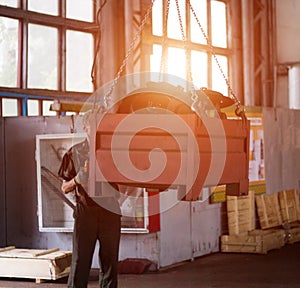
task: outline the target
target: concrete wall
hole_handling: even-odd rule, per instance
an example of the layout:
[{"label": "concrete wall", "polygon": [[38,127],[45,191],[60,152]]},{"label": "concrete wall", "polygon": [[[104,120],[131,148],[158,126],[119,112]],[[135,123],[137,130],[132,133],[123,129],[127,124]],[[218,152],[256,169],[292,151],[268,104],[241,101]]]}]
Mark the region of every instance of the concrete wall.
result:
[{"label": "concrete wall", "polygon": [[284,189],[299,189],[300,173],[300,110],[292,110],[281,108],[275,109],[267,108],[263,110],[264,118],[265,149],[266,177],[266,183],[267,193],[274,193]]},{"label": "concrete wall", "polygon": [[[296,0],[276,0],[276,16],[277,38],[276,42],[277,48],[277,63],[282,64],[300,62],[300,38],[296,36],[300,34],[300,23],[299,19],[300,7],[300,1]],[[274,96],[275,98],[275,107],[280,107],[289,108],[289,97],[288,76],[287,67],[283,67],[279,65],[277,78],[275,83],[277,91]]]},{"label": "concrete wall", "polygon": [[221,220],[221,204],[211,204],[207,201],[203,202],[180,202],[171,208],[161,213],[160,217],[161,231],[156,233],[146,234],[123,234],[121,238],[120,253],[120,259],[133,258],[146,258],[157,263],[159,267],[163,267],[184,261],[193,259],[197,257],[219,251],[219,240],[222,233]]},{"label": "concrete wall", "polygon": [[38,231],[37,202],[37,184],[35,154],[35,135],[40,134],[63,133],[69,133],[71,122],[69,117],[65,118],[49,117],[14,117],[12,118],[5,118],[5,132],[2,138],[5,142],[5,164],[4,168],[6,179],[6,190],[2,192],[0,197],[5,199],[6,213],[6,245],[12,245],[23,248],[50,248],[57,247],[61,249],[71,249],[71,234],[63,233],[59,234],[55,233],[42,233]]}]

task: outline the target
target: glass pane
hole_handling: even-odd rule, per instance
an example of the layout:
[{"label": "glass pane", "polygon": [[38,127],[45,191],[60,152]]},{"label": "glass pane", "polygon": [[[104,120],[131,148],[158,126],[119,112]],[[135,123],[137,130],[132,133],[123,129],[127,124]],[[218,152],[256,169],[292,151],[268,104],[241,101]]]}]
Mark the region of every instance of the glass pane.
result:
[{"label": "glass pane", "polygon": [[192,50],[191,53],[191,68],[192,72],[193,82],[197,90],[198,89],[202,87],[207,87],[208,83],[207,78],[208,80],[207,73],[208,69],[206,68],[208,67],[207,60],[207,55],[206,53]]},{"label": "glass pane", "polygon": [[35,100],[29,99],[27,102],[27,109],[28,107],[27,115],[30,116],[38,116],[39,114],[39,100]]},{"label": "glass pane", "polygon": [[150,71],[156,72],[160,72],[161,61],[162,47],[161,45],[153,45],[153,52],[151,56],[150,57]]},{"label": "glass pane", "polygon": [[[226,96],[228,96],[228,88],[225,80],[221,73],[220,69],[217,64],[214,58],[212,64],[212,89],[217,91],[225,95]],[[228,61],[227,57],[219,55],[216,56],[223,72],[225,75],[227,79],[228,77]]]},{"label": "glass pane", "polygon": [[67,37],[66,66],[66,88],[68,91],[93,92],[93,87],[90,76],[92,67],[94,50],[93,49],[93,38],[92,34],[74,31],[67,31]]},{"label": "glass pane", "polygon": [[163,34],[163,27],[162,6],[162,0],[156,0],[153,5],[152,10],[152,33],[153,35],[162,36]]},{"label": "glass pane", "polygon": [[195,16],[196,15],[196,16],[206,36],[207,36],[207,5],[206,0],[190,0],[191,7],[194,9],[195,15],[191,11],[190,14],[191,20],[190,24],[191,30],[191,41],[195,43],[207,44],[207,41],[202,32],[196,20]]},{"label": "glass pane", "polygon": [[93,4],[94,0],[66,0],[66,17],[69,18],[85,21],[92,22],[94,21],[93,13],[93,9],[94,5]]},{"label": "glass pane", "polygon": [[186,79],[186,54],[184,49],[170,47],[169,49],[168,47],[168,73],[174,75],[175,75],[183,79]]},{"label": "glass pane", "polygon": [[17,99],[3,98],[2,99],[2,115],[3,117],[12,116],[18,116],[18,101]]},{"label": "glass pane", "polygon": [[58,89],[58,76],[57,72],[58,60],[58,32],[56,28],[44,26],[33,24],[29,24],[28,28],[28,87],[30,88],[53,89],[54,90]]},{"label": "glass pane", "polygon": [[18,71],[17,73],[18,57],[18,20],[8,18],[4,17],[0,17],[0,52],[1,50],[0,57],[0,86],[13,87],[17,87],[17,79]]},{"label": "glass pane", "polygon": [[52,103],[53,105],[53,101],[45,100],[43,100],[42,105],[42,115],[45,116],[56,116],[56,112],[54,111],[50,111],[50,107]]},{"label": "glass pane", "polygon": [[46,0],[48,1],[42,0],[28,0],[28,10],[34,11],[46,14],[54,15],[58,15],[58,0]]},{"label": "glass pane", "polygon": [[226,4],[220,1],[213,1],[211,2],[211,6],[212,36],[212,45],[215,46],[227,48],[227,30],[226,9]]},{"label": "glass pane", "polygon": [[[177,9],[175,1],[171,1],[169,10],[168,23],[168,37],[171,38],[175,39],[182,40],[182,35],[181,31],[179,18],[178,16]],[[186,12],[185,5],[185,1],[178,1],[179,5],[180,12],[184,34],[185,36],[186,24],[185,26],[186,20],[185,14]]]},{"label": "glass pane", "polygon": [[68,111],[70,112],[66,112],[66,116],[76,115],[76,112],[72,112]]},{"label": "glass pane", "polygon": [[18,6],[18,0],[0,0],[0,5],[13,7],[17,8]]}]

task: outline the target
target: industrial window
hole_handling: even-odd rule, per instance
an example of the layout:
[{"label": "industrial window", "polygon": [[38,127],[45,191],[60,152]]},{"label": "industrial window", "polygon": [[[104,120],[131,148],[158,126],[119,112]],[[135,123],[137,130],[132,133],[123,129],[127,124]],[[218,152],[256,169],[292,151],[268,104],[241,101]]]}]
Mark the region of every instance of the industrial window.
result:
[{"label": "industrial window", "polygon": [[192,0],[188,1],[172,0],[166,1],[160,0],[156,0],[153,5],[152,14],[152,28],[153,50],[150,61],[150,69],[154,72],[163,72],[175,75],[185,79],[189,79],[188,74],[191,73],[193,81],[196,87],[207,87],[228,95],[228,89],[225,78],[228,78],[228,72],[230,50],[227,41],[228,38],[227,25],[228,20],[227,5],[225,1],[208,0]]},{"label": "industrial window", "polygon": [[[94,88],[90,77],[94,55],[94,44],[97,28],[95,21],[96,2],[92,0],[49,0],[45,1],[37,0],[0,0],[0,99],[14,98],[14,103],[18,102],[17,115],[47,115],[56,115],[56,113],[46,110],[49,106],[49,99],[65,96],[87,98]],[[11,107],[6,108],[7,100],[1,100],[2,108],[0,112],[2,116],[9,115],[16,113],[6,113]],[[28,101],[31,97],[35,98],[34,102]]]}]

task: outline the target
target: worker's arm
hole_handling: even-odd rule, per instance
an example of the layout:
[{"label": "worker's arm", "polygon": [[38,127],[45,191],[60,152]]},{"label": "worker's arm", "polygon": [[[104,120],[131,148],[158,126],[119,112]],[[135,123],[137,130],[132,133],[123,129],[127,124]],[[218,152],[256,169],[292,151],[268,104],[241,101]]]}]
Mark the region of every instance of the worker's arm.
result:
[{"label": "worker's arm", "polygon": [[66,194],[74,190],[77,184],[76,183],[74,178],[69,181],[63,180],[63,182],[61,186],[61,190]]}]

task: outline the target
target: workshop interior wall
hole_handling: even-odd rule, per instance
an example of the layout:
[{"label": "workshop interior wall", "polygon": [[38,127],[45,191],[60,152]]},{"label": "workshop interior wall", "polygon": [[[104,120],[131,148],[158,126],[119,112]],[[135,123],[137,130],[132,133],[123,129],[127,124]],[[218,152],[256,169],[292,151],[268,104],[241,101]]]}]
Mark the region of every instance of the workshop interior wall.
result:
[{"label": "workshop interior wall", "polygon": [[5,226],[1,230],[6,229],[6,238],[3,244],[24,248],[32,248],[41,249],[57,247],[57,248],[71,250],[71,233],[42,233],[38,231],[38,220],[37,183],[35,153],[36,144],[35,139],[36,135],[41,134],[64,133],[70,133],[70,129],[72,123],[70,117],[10,117],[5,119],[5,126],[3,138],[5,143],[4,151],[5,157],[4,169],[5,173],[5,190],[1,194],[1,199],[5,199],[5,204],[6,218],[6,223],[0,223]]},{"label": "workshop interior wall", "polygon": [[[72,124],[71,117],[9,117],[0,119],[0,241],[1,247],[12,245],[17,247],[43,249],[57,248],[71,250],[72,233],[39,232],[38,227],[37,204],[37,183],[35,153],[35,138],[37,134],[69,133]],[[226,216],[222,210],[224,205],[195,202],[191,204],[184,202],[161,214],[161,231],[156,234],[136,235],[132,234],[122,235],[120,254],[120,260],[129,257],[141,257],[159,261],[161,266],[167,265],[218,251],[219,247],[219,236],[226,231],[223,231]],[[296,110],[267,108],[263,110],[264,126],[265,151],[266,179],[267,193],[277,192],[282,189],[297,188],[299,184],[300,158],[300,111]],[[97,266],[95,259],[92,266]]]},{"label": "workshop interior wall", "polygon": [[291,110],[283,108],[279,108],[275,109],[271,108],[266,108],[263,110],[264,120],[265,153],[266,185],[267,193],[274,193],[286,189],[299,189],[300,173],[300,110]]}]

